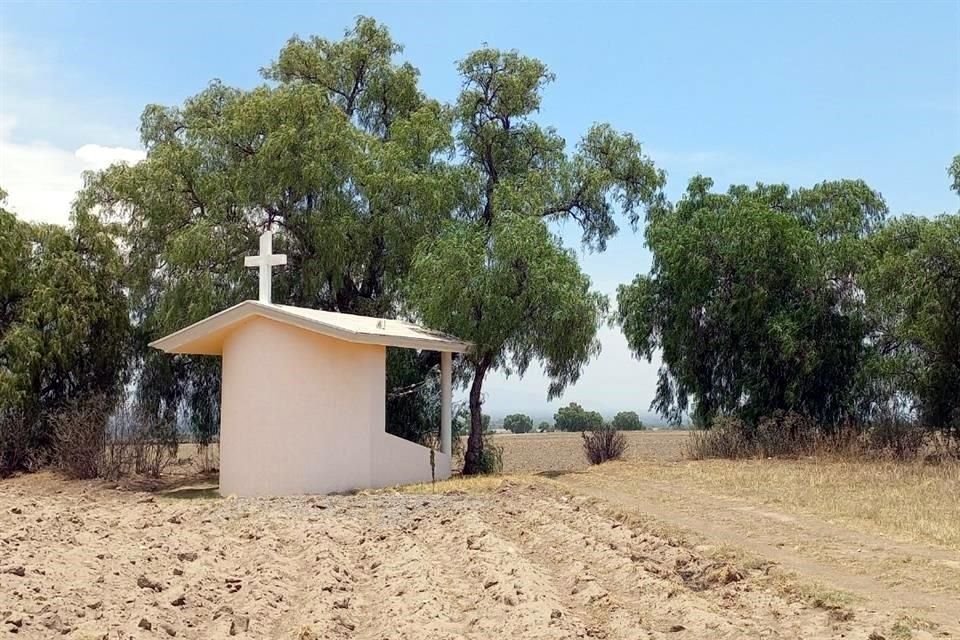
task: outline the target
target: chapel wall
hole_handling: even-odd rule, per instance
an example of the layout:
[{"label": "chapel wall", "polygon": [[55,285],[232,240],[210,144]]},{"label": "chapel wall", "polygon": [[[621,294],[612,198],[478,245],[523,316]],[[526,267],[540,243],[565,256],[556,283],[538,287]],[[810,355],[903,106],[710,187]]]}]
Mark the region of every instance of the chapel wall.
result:
[{"label": "chapel wall", "polygon": [[224,341],[221,434],[220,490],[223,495],[286,495],[335,492],[371,486],[371,462],[375,455],[374,434],[384,434],[385,354],[384,346],[349,343],[257,316],[241,324]]}]

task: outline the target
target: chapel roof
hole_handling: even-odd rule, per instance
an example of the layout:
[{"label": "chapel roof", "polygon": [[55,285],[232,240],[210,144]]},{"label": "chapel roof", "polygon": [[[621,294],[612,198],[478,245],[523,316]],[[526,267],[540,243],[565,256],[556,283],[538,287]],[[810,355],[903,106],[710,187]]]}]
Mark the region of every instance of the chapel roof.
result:
[{"label": "chapel roof", "polygon": [[447,352],[465,352],[471,345],[452,336],[404,321],[326,311],[247,300],[150,343],[151,347],[170,353],[221,355],[224,338],[238,325],[255,316],[263,317],[288,325],[348,342]]}]

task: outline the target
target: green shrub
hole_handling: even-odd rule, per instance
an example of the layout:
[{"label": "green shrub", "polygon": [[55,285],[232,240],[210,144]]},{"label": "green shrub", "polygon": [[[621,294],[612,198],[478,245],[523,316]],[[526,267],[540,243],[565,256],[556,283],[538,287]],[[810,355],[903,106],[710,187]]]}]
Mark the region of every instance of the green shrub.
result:
[{"label": "green shrub", "polygon": [[502,473],[503,468],[503,448],[493,443],[491,439],[484,437],[478,469],[479,474],[489,475]]}]

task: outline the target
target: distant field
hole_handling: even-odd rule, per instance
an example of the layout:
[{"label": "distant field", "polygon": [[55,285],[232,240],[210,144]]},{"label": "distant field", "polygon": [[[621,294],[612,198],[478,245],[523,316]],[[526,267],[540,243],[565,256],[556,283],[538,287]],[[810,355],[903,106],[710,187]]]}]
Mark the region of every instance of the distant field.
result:
[{"label": "distant field", "polygon": [[[493,437],[493,442],[503,448],[504,473],[533,473],[582,470],[589,466],[582,450],[580,433],[546,433],[542,434],[499,434]],[[628,441],[627,460],[638,460],[676,461],[682,458],[684,445],[689,432],[673,431],[645,431],[641,432],[624,432]]]},{"label": "distant field", "polygon": [[[583,453],[580,433],[547,433],[543,434],[499,434],[492,437],[495,444],[503,448],[504,473],[533,473],[582,470],[589,466]],[[627,460],[638,460],[676,461],[682,459],[684,445],[689,432],[675,431],[646,431],[642,432],[624,432],[628,441]],[[197,447],[193,444],[186,443],[180,445],[177,457],[181,460],[194,462],[197,458]],[[211,445],[208,453],[210,466],[216,466],[218,455],[217,445]],[[457,469],[463,462],[458,460],[453,464]],[[461,440],[461,446],[466,447],[466,437]]]}]

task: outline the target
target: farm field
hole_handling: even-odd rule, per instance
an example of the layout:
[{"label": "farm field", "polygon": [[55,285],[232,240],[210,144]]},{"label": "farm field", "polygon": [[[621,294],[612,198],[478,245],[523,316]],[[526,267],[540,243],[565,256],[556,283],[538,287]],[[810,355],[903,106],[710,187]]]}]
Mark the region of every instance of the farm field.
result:
[{"label": "farm field", "polygon": [[[500,434],[493,436],[494,443],[503,448],[504,473],[550,473],[585,470],[589,466],[582,452],[580,433],[554,433],[510,434]],[[683,449],[688,433],[679,431],[623,432],[628,442],[627,459],[666,462],[680,461],[683,457]]]},{"label": "farm field", "polygon": [[[175,478],[151,492],[97,482],[65,482],[46,472],[0,482],[0,635],[30,638],[326,638],[389,639],[494,638],[960,638],[960,553],[947,521],[958,486],[952,467],[910,471],[765,461],[761,463],[691,462],[681,460],[684,433],[631,433],[629,460],[589,469],[581,459],[578,433],[498,437],[508,473],[500,477],[469,479],[347,496],[258,499],[218,498],[209,478]],[[855,497],[839,500],[847,491],[875,501],[873,483],[889,482],[892,510],[905,508],[929,492],[944,510],[941,520],[894,527],[892,515],[867,518]],[[786,479],[796,485],[789,491],[773,492],[769,486]]]}]

